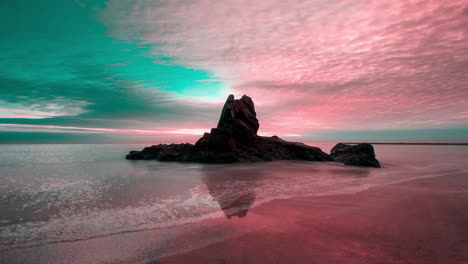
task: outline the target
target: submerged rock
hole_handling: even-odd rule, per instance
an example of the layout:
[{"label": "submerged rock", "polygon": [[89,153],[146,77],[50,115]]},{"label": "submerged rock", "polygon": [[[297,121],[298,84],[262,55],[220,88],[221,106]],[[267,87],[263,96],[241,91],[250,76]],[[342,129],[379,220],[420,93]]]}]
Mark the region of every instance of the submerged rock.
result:
[{"label": "submerged rock", "polygon": [[141,160],[154,159],[161,161],[215,162],[219,163],[236,162],[240,161],[247,162],[281,160],[334,161],[338,161],[353,165],[373,166],[379,162],[375,160],[372,146],[370,146],[371,153],[365,146],[342,151],[336,146],[334,158],[323,152],[320,148],[306,145],[302,143],[286,141],[276,136],[268,137],[258,136],[259,123],[257,119],[254,104],[251,98],[245,95],[236,100],[233,95],[229,95],[223,107],[217,127],[211,129],[210,133],[206,133],[194,144],[160,144],[145,148],[141,151],[131,151],[125,158]]},{"label": "submerged rock", "polygon": [[335,161],[343,163],[346,165],[367,166],[376,167],[380,167],[379,161],[375,157],[374,147],[370,144],[364,143],[352,145],[341,143],[336,144],[331,150],[331,156]]}]

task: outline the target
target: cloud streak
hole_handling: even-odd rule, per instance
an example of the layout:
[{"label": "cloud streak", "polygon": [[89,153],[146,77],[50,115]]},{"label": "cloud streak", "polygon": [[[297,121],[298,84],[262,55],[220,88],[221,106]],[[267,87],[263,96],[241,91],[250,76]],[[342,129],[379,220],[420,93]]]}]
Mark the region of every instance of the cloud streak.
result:
[{"label": "cloud streak", "polygon": [[13,124],[0,124],[2,131],[35,132],[58,133],[106,133],[129,134],[148,134],[152,135],[165,134],[188,135],[201,135],[205,132],[209,132],[209,129],[197,128],[188,128],[180,129],[178,128],[170,130],[155,130],[133,129],[100,128],[96,127],[88,127],[66,126],[44,125]]},{"label": "cloud streak", "polygon": [[0,100],[0,118],[15,118],[38,119],[62,116],[75,116],[87,112],[84,108],[89,104],[88,102],[79,100],[74,100],[58,97],[51,100],[39,100],[33,103],[32,102],[22,101],[15,103],[11,103],[6,101]]},{"label": "cloud streak", "polygon": [[[40,125],[18,124],[0,124],[0,131],[5,132],[23,132],[46,133],[64,133],[87,134],[103,134],[107,135],[118,134],[122,134],[128,136],[142,137],[142,138],[150,136],[160,136],[162,135],[167,137],[188,136],[195,136],[190,139],[195,140],[202,136],[205,132],[209,132],[210,128],[176,128],[161,130],[135,129],[104,128],[94,127],[63,126],[49,125]],[[288,137],[299,137],[299,134],[282,134],[275,132],[260,132],[260,136],[271,136],[276,135]]]}]

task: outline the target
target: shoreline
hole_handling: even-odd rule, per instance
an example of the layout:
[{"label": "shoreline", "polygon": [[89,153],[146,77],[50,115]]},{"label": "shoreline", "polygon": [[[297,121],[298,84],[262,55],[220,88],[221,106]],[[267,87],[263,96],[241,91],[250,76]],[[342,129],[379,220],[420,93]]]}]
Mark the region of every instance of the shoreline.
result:
[{"label": "shoreline", "polygon": [[[204,263],[282,263],[287,262],[300,263],[465,263],[468,259],[468,234],[468,207],[468,180],[465,174],[425,178],[375,187],[352,194],[342,194],[327,196],[308,196],[274,200],[252,209],[250,223],[244,224],[258,227],[255,231],[185,253],[175,254],[150,263],[183,263],[188,261]],[[269,250],[282,248],[279,254],[269,255]],[[283,218],[275,221],[269,221],[264,218]],[[436,214],[439,209],[445,214]],[[235,223],[239,228],[243,225]]]},{"label": "shoreline", "polygon": [[[273,200],[250,209],[245,217],[228,219],[224,217],[207,219],[195,223],[167,228],[128,233],[82,241],[59,243],[30,248],[16,249],[9,252],[1,252],[0,263],[144,263],[184,263],[188,262],[217,263],[248,263],[271,262],[316,263],[353,263],[461,263],[468,260],[468,254],[458,249],[442,249],[448,245],[460,244],[463,248],[468,246],[468,178],[461,174],[416,179],[399,183],[378,186],[351,194],[337,194],[326,196],[305,196]],[[422,256],[419,251],[431,255],[435,262]],[[267,253],[275,249],[274,258]],[[438,261],[442,258],[450,262]]]}]

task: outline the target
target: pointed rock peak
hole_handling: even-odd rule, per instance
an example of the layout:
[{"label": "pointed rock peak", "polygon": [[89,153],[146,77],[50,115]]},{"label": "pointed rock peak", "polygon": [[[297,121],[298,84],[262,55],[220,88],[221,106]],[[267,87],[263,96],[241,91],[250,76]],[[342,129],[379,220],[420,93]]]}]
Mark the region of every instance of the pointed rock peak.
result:
[{"label": "pointed rock peak", "polygon": [[[222,110],[221,115],[219,122],[221,122],[221,119],[224,117],[222,116],[228,115],[228,111],[230,114],[230,109],[232,109],[232,106],[235,100],[235,98],[233,94],[230,94],[227,99],[224,105]],[[218,122],[218,126],[219,128],[219,124]]]},{"label": "pointed rock peak", "polygon": [[250,111],[255,112],[255,109],[254,104],[252,98],[246,95],[243,95],[240,100],[242,103],[248,107]]},{"label": "pointed rock peak", "polygon": [[218,124],[217,128],[233,128],[233,131],[242,132],[238,130],[243,130],[244,134],[249,134],[252,136],[256,136],[259,128],[259,124],[256,115],[254,104],[251,98],[245,95],[242,96],[241,99],[235,99],[234,95],[230,94],[228,97],[222,111]]}]

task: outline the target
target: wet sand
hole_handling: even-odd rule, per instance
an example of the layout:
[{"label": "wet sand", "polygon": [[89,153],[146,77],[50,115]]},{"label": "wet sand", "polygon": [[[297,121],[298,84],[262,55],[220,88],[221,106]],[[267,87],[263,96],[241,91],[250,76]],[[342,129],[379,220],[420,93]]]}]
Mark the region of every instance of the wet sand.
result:
[{"label": "wet sand", "polygon": [[250,209],[244,217],[222,217],[182,226],[115,235],[87,240],[46,245],[0,252],[0,263],[205,263],[419,263],[423,264],[440,263],[455,264],[468,263],[468,175],[457,175],[422,179],[374,188],[354,194],[314,197],[301,197],[273,201]]},{"label": "wet sand", "polygon": [[[438,263],[468,263],[468,174],[425,179],[380,187],[355,194],[323,197],[305,197],[276,201],[254,208],[247,216],[236,223],[232,222],[230,227],[240,229],[256,227],[252,232],[183,254],[168,257],[152,263],[419,263],[423,264]],[[226,223],[219,223],[211,227],[219,232],[226,228]],[[194,230],[200,228],[198,235],[200,240],[207,229],[194,226]],[[196,235],[186,238],[196,243],[198,239]]]}]

